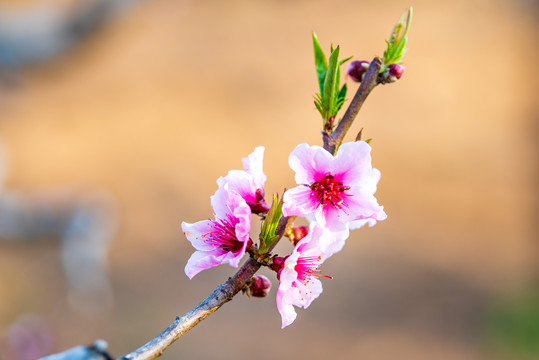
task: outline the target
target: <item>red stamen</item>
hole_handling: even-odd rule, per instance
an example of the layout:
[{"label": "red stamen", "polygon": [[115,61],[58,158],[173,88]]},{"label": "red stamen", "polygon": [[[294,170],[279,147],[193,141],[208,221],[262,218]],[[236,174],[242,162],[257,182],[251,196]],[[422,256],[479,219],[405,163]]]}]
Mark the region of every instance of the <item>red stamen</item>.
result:
[{"label": "red stamen", "polygon": [[309,257],[299,257],[296,264],[295,269],[298,275],[297,280],[305,285],[309,282],[312,276],[318,277],[323,277],[333,279],[333,277],[321,274],[318,269],[321,260],[320,256],[311,256]]},{"label": "red stamen", "polygon": [[205,234],[204,237],[206,237],[205,242],[216,247],[223,249],[224,251],[236,253],[242,249],[243,243],[238,240],[235,233],[235,226],[239,221],[235,218],[229,215],[226,219],[212,220],[212,224],[213,230]]},{"label": "red stamen", "polygon": [[316,201],[323,207],[329,205],[339,209],[344,210],[343,208],[348,206],[345,201],[345,198],[351,195],[344,193],[351,188],[346,186],[343,183],[336,181],[333,175],[327,175],[327,176],[309,186],[312,191],[313,191],[312,196],[316,197]]}]

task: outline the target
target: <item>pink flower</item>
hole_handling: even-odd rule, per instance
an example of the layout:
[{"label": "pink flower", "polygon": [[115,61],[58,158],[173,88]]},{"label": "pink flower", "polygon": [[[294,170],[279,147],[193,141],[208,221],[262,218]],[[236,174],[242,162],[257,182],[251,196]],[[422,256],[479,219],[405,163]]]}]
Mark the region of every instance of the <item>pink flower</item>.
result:
[{"label": "pink flower", "polygon": [[285,192],[284,196],[283,215],[288,216],[306,216],[313,215],[317,221],[332,229],[341,231],[344,225],[357,220],[370,219],[379,221],[384,220],[387,216],[374,196],[376,185],[380,177],[380,172],[372,167],[370,154],[371,148],[364,140],[342,144],[339,149],[336,156],[332,156],[329,152],[319,146],[310,146],[306,144],[300,144],[291,153],[289,159],[289,165],[296,172],[295,179],[299,186]]},{"label": "pink flower", "polygon": [[250,242],[249,234],[251,225],[251,212],[250,208],[240,195],[230,190],[226,186],[218,189],[211,198],[211,202],[215,215],[215,220],[205,220],[192,224],[182,222],[181,229],[196,250],[188,261],[185,270],[186,275],[191,279],[201,271],[223,263],[227,263],[234,267],[238,267],[239,263],[243,257]]},{"label": "pink flower", "polygon": [[326,241],[322,238],[332,234],[324,230],[324,227],[317,223],[312,223],[308,233],[303,239],[298,242],[291,255],[286,258],[281,270],[278,271],[279,283],[276,300],[278,309],[282,317],[282,328],[291,324],[295,319],[297,315],[293,306],[307,308],[322,292],[322,285],[318,277],[332,277],[322,275],[318,272],[318,268],[323,261],[329,257],[325,244],[335,243],[331,241]]},{"label": "pink flower", "polygon": [[252,212],[256,214],[265,213],[270,209],[264,199],[264,185],[266,180],[266,176],[263,171],[263,159],[264,147],[258,146],[247,158],[243,158],[242,160],[245,171],[239,170],[232,170],[224,177],[220,177],[217,182],[220,188],[227,184],[229,190],[237,192],[247,203],[251,208]]}]

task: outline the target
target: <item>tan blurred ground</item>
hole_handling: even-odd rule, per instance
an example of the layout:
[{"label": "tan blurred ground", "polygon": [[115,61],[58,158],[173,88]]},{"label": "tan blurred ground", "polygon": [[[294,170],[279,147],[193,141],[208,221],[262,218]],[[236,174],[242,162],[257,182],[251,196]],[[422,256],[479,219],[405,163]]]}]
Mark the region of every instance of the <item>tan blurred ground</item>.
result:
[{"label": "tan blurred ground", "polygon": [[115,294],[114,310],[98,319],[83,319],[65,311],[65,288],[54,242],[33,247],[0,244],[0,329],[25,312],[40,314],[54,325],[58,349],[105,338],[116,357],[141,345],[208,294],[234,271],[227,267],[209,270],[189,282],[182,269],[192,250],[178,228],[181,220],[192,222],[209,217],[209,197],[216,189],[215,180],[230,169],[241,168],[240,159],[258,145],[266,146],[265,165],[268,195],[294,185],[293,174],[287,165],[287,154],[300,142],[320,144],[320,121],[311,99],[317,87],[313,65],[310,32],[315,29],[325,49],[333,40],[345,55],[368,60],[382,53],[390,29],[407,5],[413,5],[415,14],[405,61],[407,69],[400,83],[375,89],[353,129],[365,128],[366,135],[373,138],[373,163],[383,173],[377,195],[390,217],[375,227],[354,232],[343,253],[327,262],[323,271],[336,279],[324,283],[325,293],[286,330],[280,330],[280,319],[273,299],[252,300],[239,296],[166,352],[164,359],[249,359],[254,350],[258,359],[493,359],[483,340],[482,316],[490,301],[503,293],[520,290],[537,278],[537,88],[533,65],[537,56],[537,9],[528,1],[379,1],[158,1],[138,3],[65,57],[23,72],[17,89],[0,91],[0,137],[9,154],[9,172],[6,187],[31,192],[70,184],[109,191],[117,198],[122,219],[109,261]]}]

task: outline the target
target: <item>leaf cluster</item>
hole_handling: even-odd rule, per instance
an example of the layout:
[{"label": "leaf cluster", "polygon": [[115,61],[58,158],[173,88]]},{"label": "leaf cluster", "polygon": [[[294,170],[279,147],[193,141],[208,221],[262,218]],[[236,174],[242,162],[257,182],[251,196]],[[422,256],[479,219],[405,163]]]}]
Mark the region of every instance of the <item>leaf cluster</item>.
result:
[{"label": "leaf cluster", "polygon": [[412,7],[410,7],[401,17],[391,33],[389,40],[386,41],[387,45],[383,58],[383,65],[380,72],[384,72],[390,64],[399,64],[406,51],[407,36],[412,20]]},{"label": "leaf cluster", "polygon": [[259,254],[263,254],[267,253],[269,249],[279,238],[279,237],[276,233],[279,222],[282,216],[282,212],[283,200],[279,199],[277,195],[273,195],[273,200],[272,205],[263,222],[261,226],[261,229],[259,237],[260,241],[260,247],[258,251]]},{"label": "leaf cluster", "polygon": [[316,34],[312,32],[315,62],[320,92],[315,95],[315,105],[322,116],[324,124],[324,129],[331,131],[336,115],[343,105],[345,100],[347,89],[346,84],[340,87],[340,66],[351,58],[350,57],[340,61],[339,56],[340,48],[331,46],[329,59],[327,58],[321,47]]}]

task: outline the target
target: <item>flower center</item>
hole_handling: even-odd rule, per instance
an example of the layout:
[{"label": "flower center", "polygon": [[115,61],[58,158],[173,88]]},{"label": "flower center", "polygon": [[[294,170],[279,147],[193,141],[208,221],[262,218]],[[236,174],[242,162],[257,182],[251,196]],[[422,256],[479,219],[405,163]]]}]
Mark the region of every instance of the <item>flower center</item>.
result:
[{"label": "flower center", "polygon": [[311,256],[309,257],[299,257],[297,260],[295,268],[294,268],[298,275],[296,280],[305,285],[309,282],[312,276],[319,277],[324,277],[334,279],[330,276],[324,275],[319,272],[318,268],[321,260],[320,256]]},{"label": "flower center", "polygon": [[320,180],[310,185],[310,189],[313,191],[313,195],[322,206],[327,206],[328,204],[336,208],[341,209],[348,206],[344,201],[344,197],[348,196],[350,195],[343,193],[351,188],[346,186],[343,183],[336,181],[333,175],[328,175]]},{"label": "flower center", "polygon": [[213,246],[221,248],[224,251],[236,253],[242,249],[243,243],[238,240],[236,236],[235,230],[235,226],[239,221],[235,218],[229,215],[226,219],[220,219],[212,221],[212,231],[208,232],[205,236],[205,242]]}]

